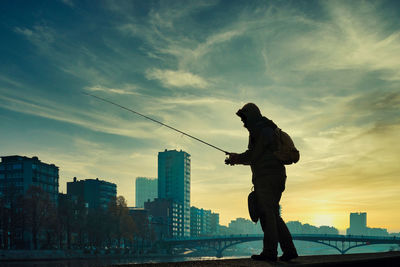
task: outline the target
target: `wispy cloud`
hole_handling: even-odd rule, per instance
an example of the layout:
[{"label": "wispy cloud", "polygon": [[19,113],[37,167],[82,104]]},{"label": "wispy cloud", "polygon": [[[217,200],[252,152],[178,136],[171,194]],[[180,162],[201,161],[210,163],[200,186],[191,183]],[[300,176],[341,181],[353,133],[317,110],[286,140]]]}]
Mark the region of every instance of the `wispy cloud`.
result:
[{"label": "wispy cloud", "polygon": [[90,91],[96,92],[97,91],[109,93],[119,94],[124,95],[132,95],[139,94],[133,91],[137,88],[134,86],[129,86],[126,88],[110,88],[98,85],[94,85],[96,86],[85,87],[84,89]]},{"label": "wispy cloud", "polygon": [[41,51],[46,52],[49,48],[56,40],[55,33],[53,29],[45,25],[36,25],[31,28],[14,27],[14,31],[17,33],[23,36],[41,50]]},{"label": "wispy cloud", "polygon": [[166,87],[174,87],[181,88],[185,87],[204,88],[208,87],[208,82],[201,77],[195,74],[189,72],[183,71],[166,70],[156,69],[151,69],[145,72],[148,79],[154,79],[158,80]]},{"label": "wispy cloud", "polygon": [[68,6],[73,7],[75,6],[73,1],[71,0],[61,0],[61,2]]},{"label": "wispy cloud", "polygon": [[0,76],[0,81],[8,85],[8,86],[10,85],[14,87],[21,88],[23,86],[22,83],[19,82],[14,79],[1,75]]},{"label": "wispy cloud", "polygon": [[47,100],[39,97],[36,98],[31,96],[27,98],[4,96],[6,95],[0,95],[0,106],[3,108],[14,111],[40,117],[77,125],[90,130],[134,138],[155,138],[148,135],[148,130],[144,129],[150,125],[145,122],[136,122],[132,125],[131,120],[121,118],[116,115],[108,114],[104,112],[97,111],[94,109],[90,112],[86,110],[78,109],[73,106],[65,105]]},{"label": "wispy cloud", "polygon": [[383,71],[382,78],[390,80],[400,80],[400,30],[389,32],[385,29],[387,24],[384,17],[381,17],[376,14],[376,10],[378,3],[365,2],[361,5],[357,5],[349,3],[344,5],[343,2],[324,2],[326,10],[330,16],[331,20],[320,23],[314,23],[309,31],[304,32],[300,35],[292,36],[293,42],[287,44],[288,48],[296,54],[304,53],[308,56],[308,60],[296,66],[299,69],[306,71],[314,71],[326,69],[336,70],[361,69],[369,71]]}]

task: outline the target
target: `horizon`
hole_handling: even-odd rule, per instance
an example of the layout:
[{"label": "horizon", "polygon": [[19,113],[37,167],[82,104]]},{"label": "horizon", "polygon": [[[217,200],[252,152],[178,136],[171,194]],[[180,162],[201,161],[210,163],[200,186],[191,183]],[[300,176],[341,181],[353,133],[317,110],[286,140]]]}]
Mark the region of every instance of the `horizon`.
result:
[{"label": "horizon", "polygon": [[118,195],[125,196],[129,206],[135,206],[135,177],[157,177],[157,152],[167,149],[183,150],[191,155],[191,205],[219,213],[221,225],[226,225],[235,218],[248,218],[247,196],[251,189],[251,172],[249,166],[228,166],[224,164],[225,155],[221,152],[121,109],[86,96],[82,92],[100,96],[186,132],[230,152],[245,152],[249,134],[235,114],[247,101],[256,103],[263,114],[291,136],[300,152],[300,162],[286,166],[288,176],[281,202],[283,220],[336,227],[340,232],[349,227],[349,212],[367,212],[368,227],[385,228],[390,232],[400,232],[399,136],[400,126],[400,10],[398,1],[291,1],[266,3],[255,1],[130,1],[124,2],[100,1],[93,5],[72,0],[26,2],[4,1],[0,7],[3,15],[0,30],[4,40],[0,45],[0,155],[38,156],[40,160],[60,167],[60,192],[66,192],[66,183],[76,177],[80,179],[101,179],[117,184]]}]

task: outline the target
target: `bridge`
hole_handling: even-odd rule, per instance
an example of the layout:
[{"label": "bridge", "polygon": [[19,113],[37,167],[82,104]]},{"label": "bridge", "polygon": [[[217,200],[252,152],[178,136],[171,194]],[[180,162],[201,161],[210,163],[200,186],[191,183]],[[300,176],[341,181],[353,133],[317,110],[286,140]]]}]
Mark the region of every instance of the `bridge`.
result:
[{"label": "bridge", "polygon": [[[352,248],[370,245],[381,244],[396,244],[400,246],[400,237],[387,237],[369,236],[347,235],[332,235],[310,234],[292,234],[293,240],[297,240],[313,242],[325,245],[333,248],[337,250],[342,254],[344,254]],[[174,247],[183,247],[188,248],[203,247],[215,249],[217,257],[223,257],[222,252],[227,248],[242,243],[260,240],[263,240],[263,234],[257,234],[255,235],[233,235],[223,236],[201,237],[169,239],[163,241],[164,246],[171,248]]]}]

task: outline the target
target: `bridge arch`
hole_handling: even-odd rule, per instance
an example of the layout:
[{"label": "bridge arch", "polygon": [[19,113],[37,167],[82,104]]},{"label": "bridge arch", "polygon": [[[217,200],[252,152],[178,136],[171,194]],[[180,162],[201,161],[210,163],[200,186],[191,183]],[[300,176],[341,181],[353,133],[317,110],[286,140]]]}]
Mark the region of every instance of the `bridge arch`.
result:
[{"label": "bridge arch", "polygon": [[[344,254],[351,249],[368,245],[387,244],[397,244],[400,246],[400,237],[381,237],[359,236],[331,235],[305,234],[292,234],[293,240],[312,242],[325,245],[333,248],[342,254]],[[185,246],[190,247],[201,246],[215,249],[217,253],[217,257],[222,257],[223,251],[227,248],[237,244],[261,240],[263,239],[263,235],[232,235],[228,236],[204,237],[193,238],[165,240],[164,243],[168,246]]]},{"label": "bridge arch", "polygon": [[[339,253],[344,254],[351,249],[357,247],[365,246],[370,245],[374,245],[365,243],[361,244],[357,244],[353,246],[349,246],[348,248],[344,249],[343,250],[343,246],[341,250],[339,247],[338,247],[329,243],[326,243],[322,241],[308,240],[298,240],[296,241],[311,242],[316,243],[328,246],[333,248],[339,252]],[[215,249],[217,253],[216,257],[220,258],[223,257],[222,252],[229,247],[239,244],[244,243],[257,241],[259,240],[238,240],[238,241],[230,243],[226,245],[219,248],[215,247],[211,247]]]},{"label": "bridge arch", "polygon": [[222,252],[229,247],[239,244],[244,243],[257,241],[259,240],[248,240],[244,241],[240,241],[232,242],[231,243],[224,246],[219,249],[216,249],[217,254],[216,255],[217,258],[221,258],[223,257]]},{"label": "bridge arch", "polygon": [[[338,242],[342,243],[342,248],[339,247],[336,241],[336,245],[330,244],[332,243],[316,240],[311,240],[295,239],[294,237],[294,240],[307,242],[311,242],[320,244],[328,246],[338,251],[339,253],[344,254],[350,250],[351,249],[358,247],[366,246],[371,245],[376,245],[378,244],[373,244],[366,242],[348,242],[349,246],[347,247],[343,244],[347,242],[345,241],[340,241]],[[232,246],[243,243],[252,242],[260,240],[262,240],[262,238],[258,239],[246,240],[245,239],[233,241],[225,245],[218,247],[210,247],[215,249],[217,253],[217,257],[220,258],[223,256],[222,254],[225,249]],[[352,246],[351,243],[356,243]]]},{"label": "bridge arch", "polygon": [[342,242],[342,248],[341,250],[338,246],[332,245],[332,244],[321,241],[307,240],[303,240],[301,241],[309,242],[313,242],[325,245],[331,247],[335,249],[342,254],[344,254],[351,249],[354,248],[364,246],[373,245],[375,244],[362,243],[355,242],[355,245],[351,246],[351,241],[349,244],[349,248],[348,246],[345,250],[344,247],[344,242]]}]

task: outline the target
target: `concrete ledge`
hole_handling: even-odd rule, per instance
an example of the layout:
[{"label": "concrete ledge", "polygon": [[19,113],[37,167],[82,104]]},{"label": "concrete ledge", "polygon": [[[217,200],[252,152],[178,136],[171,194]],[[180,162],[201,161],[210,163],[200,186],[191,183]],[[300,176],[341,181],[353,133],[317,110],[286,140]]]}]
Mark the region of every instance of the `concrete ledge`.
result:
[{"label": "concrete ledge", "polygon": [[163,263],[133,264],[112,265],[120,267],[137,266],[213,266],[380,266],[378,267],[387,266],[400,266],[400,252],[395,252],[373,253],[334,255],[303,256],[289,262],[284,262],[278,261],[274,263],[257,261],[254,261],[249,258],[243,259],[214,260],[198,261],[177,262]]}]

